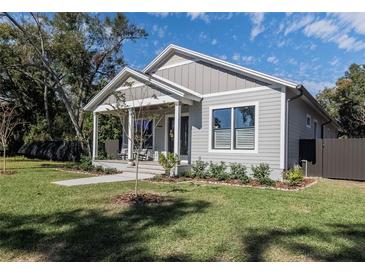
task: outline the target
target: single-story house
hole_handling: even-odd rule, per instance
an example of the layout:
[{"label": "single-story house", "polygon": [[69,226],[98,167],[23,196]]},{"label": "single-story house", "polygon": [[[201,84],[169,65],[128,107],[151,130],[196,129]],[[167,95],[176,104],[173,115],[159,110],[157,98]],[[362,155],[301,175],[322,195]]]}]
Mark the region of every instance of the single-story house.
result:
[{"label": "single-story house", "polygon": [[[173,152],[179,155],[182,160],[178,170],[185,170],[196,160],[245,164],[249,168],[254,165],[264,162],[271,166],[273,178],[280,178],[283,170],[293,167],[299,160],[299,140],[311,138],[335,138],[337,134],[337,124],[319,104],[303,85],[269,75],[175,45],[170,45],[141,71],[126,67],[113,79],[83,108],[87,111],[92,111],[94,119],[93,144],[93,162],[98,163],[98,115],[114,111],[113,104],[116,104],[116,92],[124,93],[127,109],[142,107],[155,113],[160,111],[164,117],[158,120],[158,125],[151,126],[149,130],[152,138],[143,145],[150,151],[148,159],[157,161],[159,153]],[[153,123],[157,121],[134,121],[133,112],[129,111],[125,118],[126,135],[133,136],[137,124]],[[133,139],[123,136],[122,147],[127,149],[128,159],[133,159]]]}]

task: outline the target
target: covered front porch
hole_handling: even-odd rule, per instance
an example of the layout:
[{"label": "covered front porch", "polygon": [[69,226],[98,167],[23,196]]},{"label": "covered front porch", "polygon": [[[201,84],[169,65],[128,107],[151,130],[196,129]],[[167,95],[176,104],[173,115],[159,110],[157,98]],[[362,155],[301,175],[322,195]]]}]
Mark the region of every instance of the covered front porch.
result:
[{"label": "covered front porch", "polygon": [[[93,161],[106,161],[115,163],[118,161],[121,163],[132,163],[137,160],[144,161],[153,161],[157,162],[160,154],[170,152],[180,156],[181,163],[190,164],[190,140],[189,105],[183,103],[179,101],[169,100],[169,102],[157,102],[144,107],[144,113],[136,118],[131,109],[127,111],[120,124],[121,134],[115,138],[110,138],[100,141],[100,136],[103,132],[99,127],[99,120],[103,115],[105,120],[113,116],[113,110],[96,109],[93,113]],[[142,140],[136,136],[143,136]],[[180,138],[175,138],[175,136],[180,136]]]}]

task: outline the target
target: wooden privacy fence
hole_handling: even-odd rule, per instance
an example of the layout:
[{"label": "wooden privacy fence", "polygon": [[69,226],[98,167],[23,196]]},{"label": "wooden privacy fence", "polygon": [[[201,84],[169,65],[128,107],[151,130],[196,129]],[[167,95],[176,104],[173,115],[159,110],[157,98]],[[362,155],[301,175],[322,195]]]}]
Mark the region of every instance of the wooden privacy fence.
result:
[{"label": "wooden privacy fence", "polygon": [[301,162],[303,160],[308,160],[307,172],[308,176],[315,176],[338,179],[359,180],[365,180],[365,138],[359,139],[304,139],[300,140],[299,157]]}]

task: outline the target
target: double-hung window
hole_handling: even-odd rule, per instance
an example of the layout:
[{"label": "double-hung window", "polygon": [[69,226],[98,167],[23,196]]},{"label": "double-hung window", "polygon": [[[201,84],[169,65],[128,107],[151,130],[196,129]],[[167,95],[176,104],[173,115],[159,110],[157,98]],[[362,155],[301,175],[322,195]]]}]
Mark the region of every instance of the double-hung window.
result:
[{"label": "double-hung window", "polygon": [[257,117],[256,116],[256,105],[247,105],[245,106],[239,106],[224,108],[216,108],[212,109],[211,118],[212,116],[212,137],[211,139],[212,143],[211,148],[214,150],[221,150],[254,151],[257,145],[256,138]]},{"label": "double-hung window", "polygon": [[217,109],[213,110],[213,148],[216,149],[230,149],[231,147],[231,108],[226,108],[222,109]]}]

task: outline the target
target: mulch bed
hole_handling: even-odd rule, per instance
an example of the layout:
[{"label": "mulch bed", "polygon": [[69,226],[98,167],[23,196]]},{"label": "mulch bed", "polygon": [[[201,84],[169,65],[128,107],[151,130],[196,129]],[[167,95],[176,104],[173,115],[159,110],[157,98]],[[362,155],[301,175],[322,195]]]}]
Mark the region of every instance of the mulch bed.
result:
[{"label": "mulch bed", "polygon": [[148,180],[151,182],[165,182],[170,183],[189,182],[201,184],[215,184],[235,186],[246,187],[260,188],[269,189],[275,189],[287,191],[295,191],[303,189],[311,186],[317,182],[314,178],[306,178],[302,181],[294,185],[290,185],[284,182],[278,181],[274,185],[270,186],[260,184],[258,181],[253,180],[246,184],[242,184],[239,180],[230,180],[220,181],[213,178],[200,179],[187,177],[175,177],[161,176],[161,177]]},{"label": "mulch bed", "polygon": [[0,172],[0,175],[12,175],[16,173],[16,171],[14,170],[6,170],[5,173],[2,169]]},{"label": "mulch bed", "polygon": [[137,205],[156,204],[160,204],[166,202],[167,202],[171,199],[169,197],[165,196],[155,193],[141,193],[137,196],[133,193],[125,193],[116,196],[112,198],[112,203],[120,205],[123,204],[130,205]]}]

